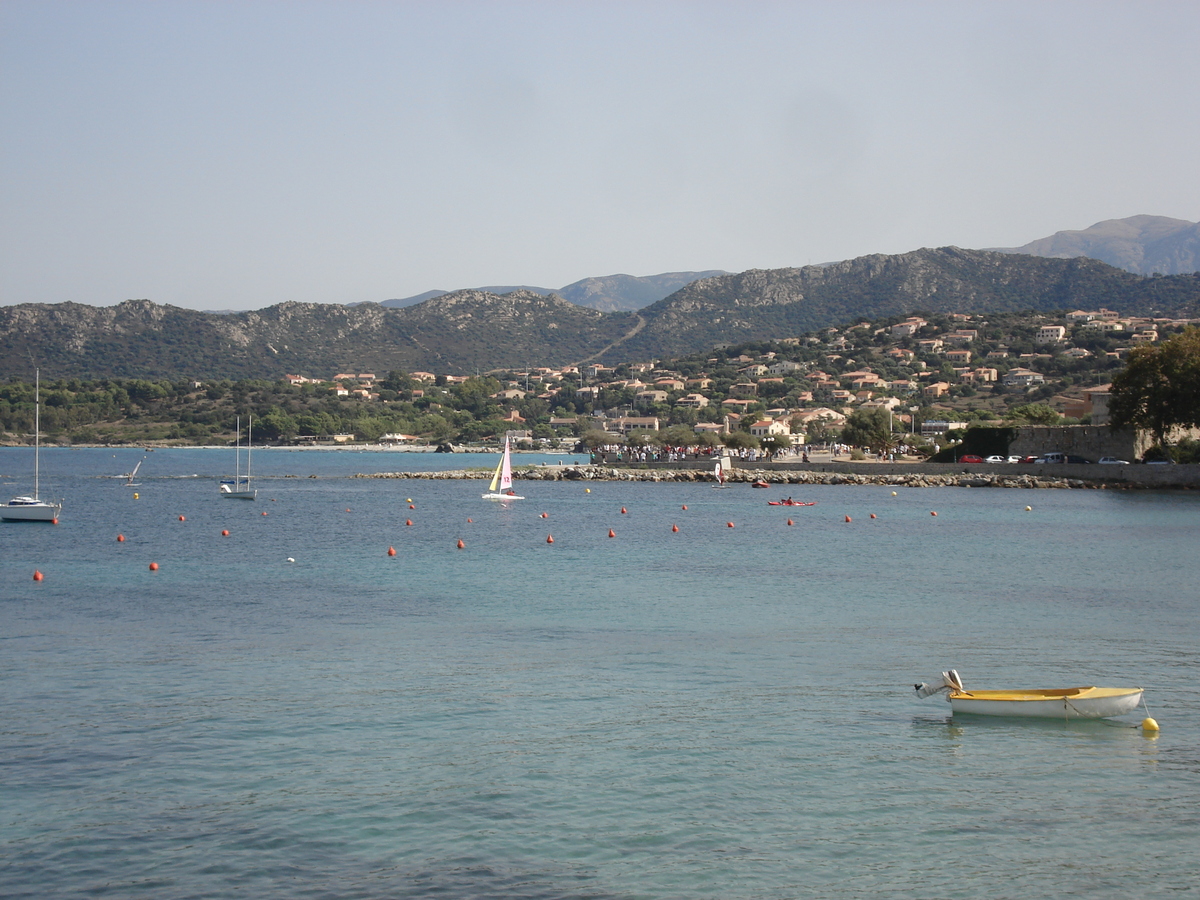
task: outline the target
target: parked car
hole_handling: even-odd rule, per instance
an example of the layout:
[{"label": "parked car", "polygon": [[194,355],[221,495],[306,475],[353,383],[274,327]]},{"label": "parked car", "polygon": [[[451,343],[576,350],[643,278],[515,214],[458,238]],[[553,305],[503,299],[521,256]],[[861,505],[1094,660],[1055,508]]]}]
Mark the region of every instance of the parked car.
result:
[{"label": "parked car", "polygon": [[1148,459],[1144,460],[1145,464],[1152,465],[1170,465],[1175,464],[1174,460],[1168,459]]},{"label": "parked car", "polygon": [[1006,463],[1006,459],[1004,456],[996,455],[991,455],[993,456],[988,456],[985,460],[986,463],[991,464],[1002,464]]},{"label": "parked car", "polygon": [[1038,459],[1036,456],[1029,455],[1019,458],[1018,462],[1024,464],[1031,464],[1036,463]]},{"label": "parked car", "polygon": [[1033,461],[1037,464],[1061,464],[1066,462],[1066,455],[1060,452],[1051,452],[1042,455]]},{"label": "parked car", "polygon": [[970,454],[959,457],[958,461],[961,463],[971,463],[976,464],[983,463],[984,459],[977,455]]},{"label": "parked car", "polygon": [[1099,464],[1114,465],[1129,465],[1128,461],[1112,457],[1101,457],[1098,462]]},{"label": "parked car", "polygon": [[1066,462],[1070,464],[1091,464],[1091,461],[1086,458],[1078,456],[1069,455],[1065,459]]},{"label": "parked car", "polygon": [[1027,460],[1032,461],[1032,457],[1025,458],[1021,456],[1011,455],[1007,457],[1006,462],[1010,464],[1016,464],[1021,463]]}]

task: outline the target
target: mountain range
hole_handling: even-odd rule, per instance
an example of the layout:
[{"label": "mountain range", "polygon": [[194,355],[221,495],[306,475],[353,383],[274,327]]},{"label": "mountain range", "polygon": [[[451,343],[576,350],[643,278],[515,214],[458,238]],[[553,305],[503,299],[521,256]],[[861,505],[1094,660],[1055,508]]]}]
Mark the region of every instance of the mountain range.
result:
[{"label": "mountain range", "polygon": [[[697,280],[726,273],[722,270],[709,270],[697,272],[677,272],[648,276],[633,276],[622,274],[586,278],[558,289],[553,289],[528,286],[484,286],[475,290],[499,295],[521,290],[542,295],[555,294],[572,303],[606,312],[629,311],[643,308],[671,294],[685,285]],[[380,305],[390,308],[400,308],[410,306],[451,293],[447,291],[431,290],[408,298],[385,300]]]},{"label": "mountain range", "polygon": [[290,373],[326,378],[338,372],[429,371],[448,374],[474,374],[488,369],[645,360],[705,351],[719,344],[782,338],[854,321],[929,312],[1047,312],[1104,306],[1129,315],[1200,316],[1200,274],[1142,277],[1086,257],[1063,259],[944,247],[894,255],[873,255],[828,265],[723,274],[695,280],[641,310],[605,312],[525,289],[499,294],[481,290],[456,291],[399,309],[371,303],[355,305],[284,303],[258,311],[216,314],[132,300],[107,308],[68,303],[0,307],[0,373],[30,377],[36,363],[49,377],[230,378],[278,378]]},{"label": "mountain range", "polygon": [[1183,274],[1200,270],[1200,223],[1160,216],[1138,215],[1127,218],[1103,221],[1079,231],[1062,231],[1016,248],[995,248],[1000,252],[1058,258],[1090,257],[1136,274]]}]

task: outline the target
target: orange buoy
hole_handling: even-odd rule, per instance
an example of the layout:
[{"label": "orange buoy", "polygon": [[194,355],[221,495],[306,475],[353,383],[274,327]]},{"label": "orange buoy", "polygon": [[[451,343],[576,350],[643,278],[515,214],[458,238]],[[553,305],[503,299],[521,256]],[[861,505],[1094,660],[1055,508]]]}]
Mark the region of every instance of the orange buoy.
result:
[{"label": "orange buoy", "polygon": [[150,571],[158,571],[158,564],[155,562],[151,562],[148,567]]},{"label": "orange buoy", "polygon": [[608,533],[608,537],[610,538],[614,538],[615,536],[615,532],[611,529],[609,529]]},{"label": "orange buoy", "polygon": [[51,519],[51,523],[54,525],[58,525],[59,521],[57,517],[55,517]]},{"label": "orange buoy", "polygon": [[875,519],[877,518],[876,514],[872,513],[871,512],[870,517],[871,519]]},{"label": "orange buoy", "polygon": [[182,522],[185,521],[185,516],[181,515],[178,516],[178,521]]},{"label": "orange buoy", "polygon": [[263,516],[267,516],[268,514],[266,511],[262,511],[261,515]]},{"label": "orange buoy", "polygon": [[790,519],[787,519],[787,524],[788,526],[792,526],[794,524],[792,519],[788,518]]},{"label": "orange buoy", "polygon": [[227,529],[223,529],[221,533],[222,536],[229,536],[229,532]]},{"label": "orange buoy", "polygon": [[390,557],[394,557],[396,554],[395,548],[393,546],[389,546],[386,554]]},{"label": "orange buoy", "polygon": [[845,515],[845,522],[850,523],[852,520],[850,516],[849,515]]},{"label": "orange buoy", "polygon": [[677,525],[673,523],[672,528],[672,532],[676,534],[679,530]]},{"label": "orange buoy", "polygon": [[33,575],[33,579],[35,582],[39,582],[43,580],[44,576],[40,571],[35,569],[35,571]]},{"label": "orange buoy", "polygon": [[118,534],[116,538],[117,542],[124,542],[125,538],[123,534]]},{"label": "orange buoy", "polygon": [[405,525],[408,526],[412,526],[413,524],[412,520],[410,519],[406,519]]},{"label": "orange buoy", "polygon": [[414,505],[410,503],[409,506],[410,509],[415,509],[415,505]]},{"label": "orange buoy", "polygon": [[938,515],[936,511],[931,511],[931,516],[935,517]]},{"label": "orange buoy", "polygon": [[620,511],[622,515],[623,514],[627,514],[627,511],[625,507],[622,507]]},{"label": "orange buoy", "polygon": [[547,518],[548,518],[548,514],[545,512],[544,512],[539,516],[544,519]]},{"label": "orange buoy", "polygon": [[548,535],[546,541],[549,544],[555,543],[553,538],[552,535]]},{"label": "orange buoy", "polygon": [[734,523],[732,522],[728,522],[726,523],[728,528],[732,528],[734,527]]},{"label": "orange buoy", "polygon": [[688,509],[687,505],[682,505],[681,509],[685,511]]},{"label": "orange buoy", "polygon": [[348,513],[352,511],[351,510],[350,508],[346,508],[346,510],[344,510]]},{"label": "orange buoy", "polygon": [[467,521],[468,524],[472,523],[474,521],[470,518],[468,518]]},{"label": "orange buoy", "polygon": [[463,540],[459,539],[457,542],[457,549],[463,549],[465,548],[465,544]]}]

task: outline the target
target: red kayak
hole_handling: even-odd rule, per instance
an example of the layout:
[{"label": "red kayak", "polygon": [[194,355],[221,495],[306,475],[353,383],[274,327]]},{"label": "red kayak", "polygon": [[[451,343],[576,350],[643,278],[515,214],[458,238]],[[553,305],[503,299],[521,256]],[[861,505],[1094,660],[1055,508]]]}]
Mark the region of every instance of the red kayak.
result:
[{"label": "red kayak", "polygon": [[752,483],[752,488],[765,488],[770,487],[768,483],[764,481],[757,481]]}]

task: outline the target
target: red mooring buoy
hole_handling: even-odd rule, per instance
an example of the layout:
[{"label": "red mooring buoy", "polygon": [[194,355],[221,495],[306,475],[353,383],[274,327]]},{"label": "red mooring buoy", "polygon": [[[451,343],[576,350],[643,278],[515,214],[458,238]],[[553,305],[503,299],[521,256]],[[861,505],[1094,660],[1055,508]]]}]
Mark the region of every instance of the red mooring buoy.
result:
[{"label": "red mooring buoy", "polygon": [[688,509],[687,505],[682,505],[681,509],[685,511]]},{"label": "red mooring buoy", "polygon": [[412,520],[410,519],[406,519],[405,525],[408,526],[412,526],[413,524]]},{"label": "red mooring buoy", "polygon": [[116,538],[117,542],[124,542],[125,538],[123,534],[118,534]]},{"label": "red mooring buoy", "polygon": [[734,527],[734,523],[732,522],[728,522],[726,523],[728,528],[732,528]]},{"label": "red mooring buoy", "polygon": [[849,523],[853,520],[852,519],[849,515],[845,515],[845,522]]},{"label": "red mooring buoy", "polygon": [[182,522],[185,521],[185,516],[181,515],[178,516],[178,521]]},{"label": "red mooring buoy", "polygon": [[157,571],[159,567],[156,562],[151,562],[148,567],[150,571]]},{"label": "red mooring buoy", "polygon": [[787,519],[787,524],[788,526],[792,526],[794,524],[792,519],[788,518],[790,519]]},{"label": "red mooring buoy", "polygon": [[555,543],[553,538],[552,535],[548,535],[546,541],[549,544]]},{"label": "red mooring buoy", "polygon": [[676,534],[679,530],[677,524],[673,524],[672,527],[672,532]]},{"label": "red mooring buoy", "polygon": [[622,515],[623,514],[627,514],[627,511],[625,507],[622,507],[620,511]]},{"label": "red mooring buoy", "polygon": [[33,574],[33,581],[38,582],[42,581],[44,577],[42,571],[34,569],[36,570]]},{"label": "red mooring buoy", "polygon": [[608,537],[610,538],[614,538],[615,536],[615,532],[611,529],[609,529],[608,533]]},{"label": "red mooring buoy", "polygon": [[459,539],[457,542],[457,549],[463,549],[465,548],[465,544],[463,540]]},{"label": "red mooring buoy", "polygon": [[872,513],[871,512],[870,517],[871,519],[875,519],[877,518],[876,514]]},{"label": "red mooring buoy", "polygon": [[222,536],[229,536],[229,532],[227,529],[223,529],[221,533]]},{"label": "red mooring buoy", "polygon": [[548,518],[548,514],[545,512],[544,512],[539,516],[544,519],[547,518]]},{"label": "red mooring buoy", "polygon": [[396,554],[395,548],[393,546],[389,546],[386,554],[390,557],[394,557]]},{"label": "red mooring buoy", "polygon": [[931,511],[931,516],[935,517],[939,514],[935,511]]}]

